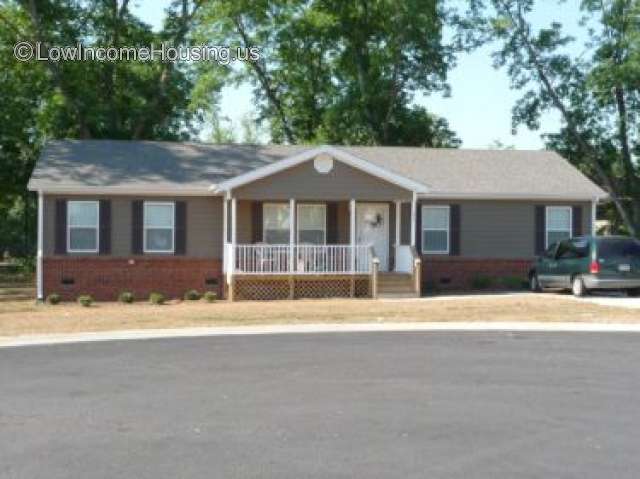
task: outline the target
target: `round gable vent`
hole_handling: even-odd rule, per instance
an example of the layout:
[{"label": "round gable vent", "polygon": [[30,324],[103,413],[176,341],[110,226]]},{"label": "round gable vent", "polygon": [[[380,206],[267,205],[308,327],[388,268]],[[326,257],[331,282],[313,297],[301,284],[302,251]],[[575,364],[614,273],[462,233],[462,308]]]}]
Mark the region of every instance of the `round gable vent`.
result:
[{"label": "round gable vent", "polygon": [[316,171],[322,174],[326,174],[330,172],[333,168],[334,161],[331,156],[325,154],[321,154],[314,159],[314,167]]}]

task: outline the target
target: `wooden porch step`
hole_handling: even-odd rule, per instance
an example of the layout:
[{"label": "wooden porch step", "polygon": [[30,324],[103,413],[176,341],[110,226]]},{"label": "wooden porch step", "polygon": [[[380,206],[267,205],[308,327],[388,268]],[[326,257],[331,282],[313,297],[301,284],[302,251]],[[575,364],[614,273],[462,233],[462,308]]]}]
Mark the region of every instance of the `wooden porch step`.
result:
[{"label": "wooden porch step", "polygon": [[390,272],[379,273],[378,280],[378,297],[383,298],[407,298],[418,297],[414,289],[413,277],[411,274]]},{"label": "wooden porch step", "polygon": [[378,298],[383,299],[393,299],[416,298],[420,297],[414,292],[408,293],[391,293],[387,292],[385,293],[380,293],[378,294]]}]

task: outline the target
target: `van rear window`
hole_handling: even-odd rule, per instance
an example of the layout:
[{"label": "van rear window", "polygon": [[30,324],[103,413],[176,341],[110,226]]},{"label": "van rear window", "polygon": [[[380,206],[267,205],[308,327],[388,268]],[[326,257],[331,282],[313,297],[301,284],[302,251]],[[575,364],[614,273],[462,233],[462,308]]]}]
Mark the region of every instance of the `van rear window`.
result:
[{"label": "van rear window", "polygon": [[606,258],[627,257],[634,256],[640,258],[640,241],[629,239],[613,239],[609,240],[604,240],[599,242],[598,249],[598,254],[600,258]]}]

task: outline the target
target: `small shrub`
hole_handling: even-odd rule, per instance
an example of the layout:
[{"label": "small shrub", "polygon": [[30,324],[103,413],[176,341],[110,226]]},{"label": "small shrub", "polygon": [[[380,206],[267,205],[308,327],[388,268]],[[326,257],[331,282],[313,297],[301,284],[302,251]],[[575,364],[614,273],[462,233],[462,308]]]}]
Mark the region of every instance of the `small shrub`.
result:
[{"label": "small shrub", "polygon": [[475,275],[471,281],[471,285],[473,289],[486,289],[492,286],[494,280],[490,277],[485,275]]},{"label": "small shrub", "polygon": [[210,291],[206,291],[203,295],[203,297],[207,302],[211,303],[215,302],[218,298],[218,296],[216,292]]},{"label": "small shrub", "polygon": [[122,303],[129,304],[134,302],[134,297],[133,293],[128,291],[123,291],[118,297],[118,301]]},{"label": "small shrub", "polygon": [[161,293],[157,292],[151,292],[149,296],[149,302],[152,304],[156,305],[160,305],[164,304],[166,300],[165,296]]},{"label": "small shrub", "polygon": [[201,297],[200,293],[196,290],[191,289],[193,290],[188,290],[184,295],[184,299],[187,300],[193,301],[195,300],[199,300]]},{"label": "small shrub", "polygon": [[52,293],[47,296],[46,301],[48,304],[52,305],[56,305],[60,303],[61,301],[61,297],[60,295],[56,293]]},{"label": "small shrub", "polygon": [[84,307],[88,307],[92,305],[94,301],[94,299],[89,295],[81,295],[77,297],[77,302]]},{"label": "small shrub", "polygon": [[432,293],[437,293],[440,289],[440,288],[439,284],[435,281],[428,280],[424,282],[423,282],[421,286],[422,286],[422,290],[426,292],[427,294]]},{"label": "small shrub", "polygon": [[527,282],[520,277],[514,276],[509,276],[501,278],[500,283],[506,288],[512,290],[519,290],[527,287]]}]

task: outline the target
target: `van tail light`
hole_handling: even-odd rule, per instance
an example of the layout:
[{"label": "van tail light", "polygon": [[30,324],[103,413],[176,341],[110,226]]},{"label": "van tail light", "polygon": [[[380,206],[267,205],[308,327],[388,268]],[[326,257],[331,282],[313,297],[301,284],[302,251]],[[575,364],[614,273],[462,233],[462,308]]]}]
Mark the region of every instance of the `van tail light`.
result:
[{"label": "van tail light", "polygon": [[600,273],[600,265],[598,261],[592,261],[590,264],[590,272],[591,274],[595,274]]}]

